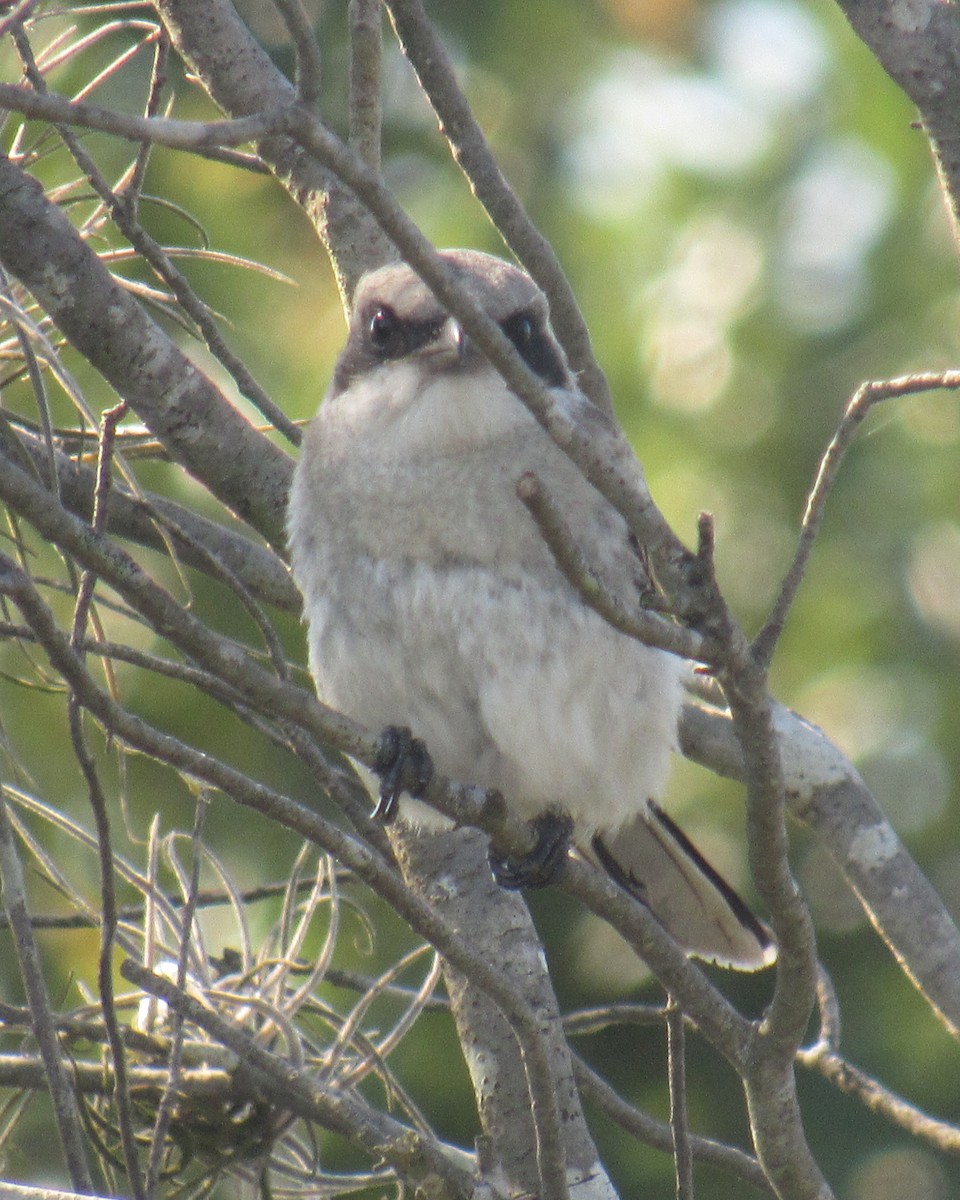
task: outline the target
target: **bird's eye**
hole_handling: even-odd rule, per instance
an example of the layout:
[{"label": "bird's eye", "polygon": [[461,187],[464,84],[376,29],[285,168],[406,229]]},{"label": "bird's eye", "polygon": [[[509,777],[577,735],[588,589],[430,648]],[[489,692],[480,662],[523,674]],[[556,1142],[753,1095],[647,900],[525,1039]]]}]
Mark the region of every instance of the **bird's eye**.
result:
[{"label": "bird's eye", "polygon": [[394,311],[389,306],[382,306],[375,309],[369,320],[368,328],[371,344],[378,350],[387,351],[398,336],[401,324]]},{"label": "bird's eye", "polygon": [[522,315],[513,322],[510,335],[514,344],[522,355],[524,347],[530,344],[534,337],[536,330],[533,320],[528,316]]},{"label": "bird's eye", "polygon": [[501,322],[501,327],[529,368],[550,386],[564,386],[567,379],[566,371],[561,352],[546,328],[536,315],[524,311],[515,314]]}]

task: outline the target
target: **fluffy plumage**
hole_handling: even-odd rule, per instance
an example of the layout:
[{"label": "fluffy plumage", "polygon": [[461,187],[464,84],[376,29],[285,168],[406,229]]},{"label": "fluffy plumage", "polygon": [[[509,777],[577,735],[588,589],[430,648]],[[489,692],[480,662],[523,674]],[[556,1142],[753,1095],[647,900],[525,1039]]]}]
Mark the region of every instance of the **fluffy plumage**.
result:
[{"label": "fluffy plumage", "polygon": [[[647,904],[688,951],[729,964],[756,968],[770,959],[769,941],[762,928],[655,804],[664,789],[674,746],[684,663],[616,632],[582,602],[561,573],[515,492],[517,479],[532,468],[549,488],[596,575],[631,608],[650,585],[643,560],[632,546],[624,522],[559,450],[410,268],[398,263],[368,275],[357,288],[349,338],[318,416],[306,433],[290,499],[289,528],[294,574],[305,596],[311,667],[321,698],[373,729],[406,724],[425,742],[438,768],[453,777],[499,789],[519,814],[533,818],[549,808],[570,815],[578,847],[595,853],[615,878]],[[584,404],[549,326],[546,300],[525,273],[498,259],[471,251],[446,251],[447,262],[562,403]],[[402,814],[427,826],[441,820],[430,809],[406,799]]]}]

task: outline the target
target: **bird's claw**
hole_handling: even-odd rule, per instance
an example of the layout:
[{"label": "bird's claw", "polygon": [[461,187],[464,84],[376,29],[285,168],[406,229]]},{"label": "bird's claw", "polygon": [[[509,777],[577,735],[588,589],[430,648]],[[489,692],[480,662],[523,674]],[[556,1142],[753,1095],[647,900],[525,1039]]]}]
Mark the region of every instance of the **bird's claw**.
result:
[{"label": "bird's claw", "polygon": [[523,855],[513,856],[500,854],[491,846],[488,851],[488,862],[494,879],[498,885],[507,890],[544,887],[551,883],[568,850],[572,831],[572,822],[569,817],[548,810],[532,820],[530,825],[536,837],[536,841],[532,849]]},{"label": "bird's claw", "polygon": [[401,794],[405,792],[414,797],[422,795],[429,783],[433,773],[433,764],[426,746],[422,740],[414,737],[408,727],[390,726],[381,733],[374,769],[380,780],[379,797],[372,816],[388,824],[396,817]]}]

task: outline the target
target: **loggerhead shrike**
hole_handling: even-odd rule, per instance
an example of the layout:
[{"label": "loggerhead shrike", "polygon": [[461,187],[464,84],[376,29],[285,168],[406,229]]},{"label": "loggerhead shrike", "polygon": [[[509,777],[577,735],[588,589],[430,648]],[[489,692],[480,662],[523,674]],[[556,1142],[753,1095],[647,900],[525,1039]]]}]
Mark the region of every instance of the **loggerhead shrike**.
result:
[{"label": "loggerhead shrike", "polygon": [[[664,789],[676,736],[685,662],[616,631],[585,604],[561,572],[515,490],[521,476],[532,469],[560,507],[594,573],[627,605],[636,607],[653,587],[643,559],[623,520],[563,454],[413,270],[400,262],[370,273],[357,286],[349,335],[324,403],[305,435],[291,494],[288,523],[294,575],[305,597],[311,670],[321,699],[372,729],[405,726],[425,742],[434,764],[448,776],[499,790],[515,812],[534,821],[540,843],[528,860],[504,860],[491,853],[493,873],[506,887],[545,882],[570,840],[651,910],[688,953],[749,970],[773,961],[769,934],[657,803]],[[441,256],[559,401],[583,405],[564,355],[550,328],[546,298],[525,273],[495,256],[454,249]],[[430,808],[406,795],[399,806],[403,819],[430,828],[450,825]]]}]

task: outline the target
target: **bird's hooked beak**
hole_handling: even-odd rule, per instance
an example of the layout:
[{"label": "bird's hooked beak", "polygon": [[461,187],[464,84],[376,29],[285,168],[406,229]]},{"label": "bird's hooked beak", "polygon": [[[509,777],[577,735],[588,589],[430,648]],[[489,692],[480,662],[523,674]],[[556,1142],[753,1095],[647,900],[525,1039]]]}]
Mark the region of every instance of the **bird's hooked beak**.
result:
[{"label": "bird's hooked beak", "polygon": [[459,321],[454,316],[447,316],[438,335],[427,347],[428,354],[444,366],[460,366],[465,362],[470,352],[472,344]]}]

